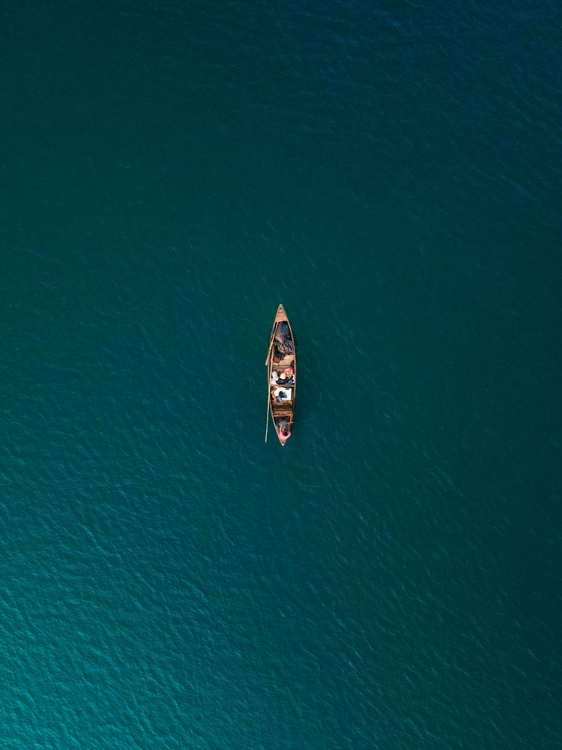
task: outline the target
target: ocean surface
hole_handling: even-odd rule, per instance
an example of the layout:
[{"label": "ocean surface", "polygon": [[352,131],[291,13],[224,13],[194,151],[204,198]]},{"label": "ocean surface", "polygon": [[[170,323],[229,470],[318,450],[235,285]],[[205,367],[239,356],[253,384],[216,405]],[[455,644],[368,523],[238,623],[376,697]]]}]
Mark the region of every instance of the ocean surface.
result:
[{"label": "ocean surface", "polygon": [[[10,750],[171,750],[557,750],[562,747],[562,560],[561,382],[562,16],[555,0],[224,1],[126,0],[4,2],[0,11],[1,101],[0,177],[0,747]],[[284,449],[271,433],[264,443],[267,389],[264,359],[278,303],[286,306],[297,338],[299,390],[293,435]]]}]

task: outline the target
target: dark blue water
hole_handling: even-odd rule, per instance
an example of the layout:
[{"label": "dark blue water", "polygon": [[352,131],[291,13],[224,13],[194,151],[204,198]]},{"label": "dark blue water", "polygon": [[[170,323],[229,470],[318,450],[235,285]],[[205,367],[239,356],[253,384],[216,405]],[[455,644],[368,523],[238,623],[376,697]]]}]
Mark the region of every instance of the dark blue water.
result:
[{"label": "dark blue water", "polygon": [[[7,748],[177,748],[273,750],[555,748],[562,747],[560,376],[562,21],[555,2],[264,3],[156,3],[120,0],[92,5],[53,2],[4,5],[1,16],[2,69],[0,343],[0,626],[0,743]],[[264,360],[274,312],[281,301],[290,315],[299,350],[299,395],[293,436],[284,450],[272,439],[264,443],[267,388]]]}]

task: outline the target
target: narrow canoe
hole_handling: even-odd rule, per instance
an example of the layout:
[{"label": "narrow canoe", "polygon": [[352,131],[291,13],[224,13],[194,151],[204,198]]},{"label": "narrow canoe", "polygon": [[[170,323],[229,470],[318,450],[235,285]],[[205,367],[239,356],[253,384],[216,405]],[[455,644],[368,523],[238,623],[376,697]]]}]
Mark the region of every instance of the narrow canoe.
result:
[{"label": "narrow canoe", "polygon": [[291,435],[295,403],[296,387],[296,358],[295,343],[291,326],[283,305],[280,304],[276,313],[272,330],[265,364],[268,369],[268,392],[269,410],[278,439],[283,447]]}]

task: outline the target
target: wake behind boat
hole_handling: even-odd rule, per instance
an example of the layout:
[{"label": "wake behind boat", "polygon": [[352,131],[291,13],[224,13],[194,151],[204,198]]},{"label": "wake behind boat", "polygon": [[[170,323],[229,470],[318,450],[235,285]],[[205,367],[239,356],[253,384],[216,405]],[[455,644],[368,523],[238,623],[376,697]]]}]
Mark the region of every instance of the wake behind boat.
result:
[{"label": "wake behind boat", "polygon": [[296,384],[296,358],[295,343],[291,327],[283,305],[279,305],[275,317],[270,339],[269,347],[265,363],[268,369],[268,417],[265,440],[267,441],[267,427],[270,413],[279,442],[284,446],[291,434],[295,402]]}]

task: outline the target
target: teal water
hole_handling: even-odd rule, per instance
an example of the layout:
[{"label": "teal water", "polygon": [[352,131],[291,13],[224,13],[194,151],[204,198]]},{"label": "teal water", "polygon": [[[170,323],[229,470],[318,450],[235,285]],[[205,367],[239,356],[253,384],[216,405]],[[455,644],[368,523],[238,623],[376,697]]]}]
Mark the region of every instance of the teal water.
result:
[{"label": "teal water", "polygon": [[[561,652],[560,339],[561,21],[555,2],[317,3],[154,3],[119,0],[86,6],[53,2],[4,5],[2,12],[1,264],[0,619],[1,630],[0,743],[5,748],[385,749],[561,748]],[[289,313],[299,348],[299,397],[293,435],[286,448],[264,440],[267,384],[264,362],[273,316],[280,301]]]}]

